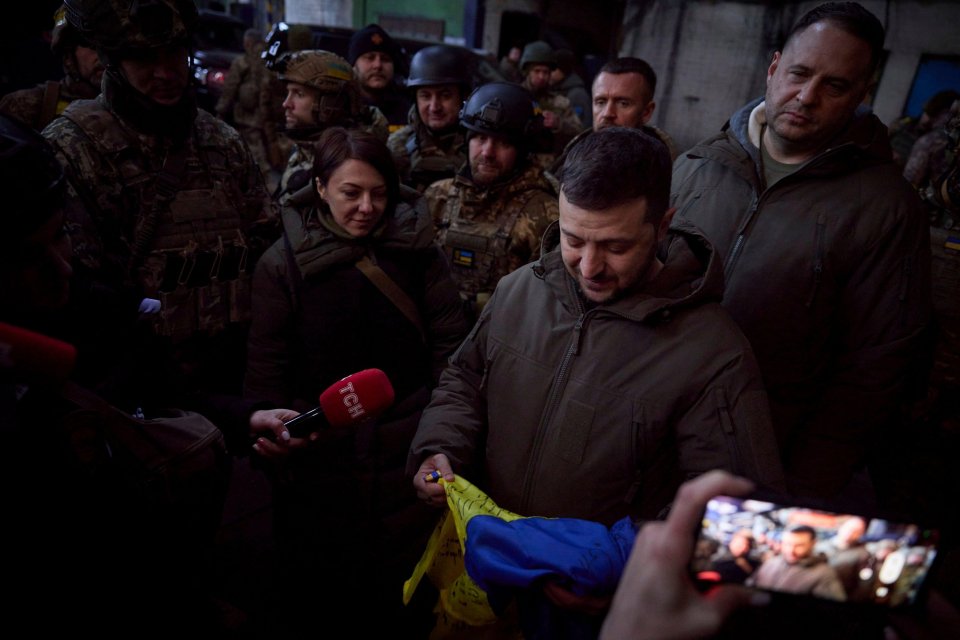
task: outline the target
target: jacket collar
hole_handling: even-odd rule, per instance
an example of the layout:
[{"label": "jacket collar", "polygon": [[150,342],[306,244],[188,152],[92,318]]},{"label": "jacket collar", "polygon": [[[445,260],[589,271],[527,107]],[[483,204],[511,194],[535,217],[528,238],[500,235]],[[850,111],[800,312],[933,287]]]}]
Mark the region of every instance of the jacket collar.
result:
[{"label": "jacket collar", "polygon": [[283,229],[293,251],[295,261],[304,277],[317,273],[337,264],[352,263],[369,253],[379,248],[410,250],[426,249],[432,245],[434,234],[433,223],[426,200],[416,191],[402,186],[400,201],[393,211],[385,213],[386,218],[380,231],[376,236],[353,240],[342,238],[325,227],[320,220],[320,215],[311,198],[301,203],[292,198],[282,212]]},{"label": "jacket collar", "polygon": [[[820,159],[839,153],[848,159],[850,154],[876,162],[889,161],[892,157],[886,128],[867,106],[860,105],[847,125],[812,159],[804,164],[809,165],[817,163]],[[726,132],[736,140],[751,157],[755,164],[759,163],[760,132],[766,123],[765,102],[762,96],[747,104],[736,112],[724,128]],[[832,164],[830,171],[834,170]]]},{"label": "jacket collar", "polygon": [[[643,290],[608,305],[600,305],[594,308],[595,313],[613,313],[643,323],[655,323],[668,320],[671,314],[681,309],[697,307],[708,302],[720,302],[723,290],[723,276],[721,260],[711,244],[694,226],[685,221],[677,221],[659,249],[664,266],[656,278],[645,286]],[[541,259],[532,265],[536,275],[544,281],[561,303],[577,315],[583,313],[585,307],[572,276],[567,273],[559,246],[559,221],[555,221],[545,231],[541,245],[543,252]]]}]

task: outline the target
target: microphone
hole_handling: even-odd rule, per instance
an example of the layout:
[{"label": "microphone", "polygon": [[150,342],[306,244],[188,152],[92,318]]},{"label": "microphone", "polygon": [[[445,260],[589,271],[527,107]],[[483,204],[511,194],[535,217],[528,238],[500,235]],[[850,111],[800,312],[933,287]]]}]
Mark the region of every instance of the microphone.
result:
[{"label": "microphone", "polygon": [[0,378],[14,382],[57,383],[65,381],[73,370],[76,362],[77,352],[73,345],[51,337],[23,328],[0,322]]},{"label": "microphone", "polygon": [[318,407],[299,415],[283,423],[291,435],[299,437],[322,428],[349,426],[364,420],[377,417],[392,405],[395,397],[393,387],[384,372],[379,369],[366,369],[343,378],[329,387],[320,394]]}]

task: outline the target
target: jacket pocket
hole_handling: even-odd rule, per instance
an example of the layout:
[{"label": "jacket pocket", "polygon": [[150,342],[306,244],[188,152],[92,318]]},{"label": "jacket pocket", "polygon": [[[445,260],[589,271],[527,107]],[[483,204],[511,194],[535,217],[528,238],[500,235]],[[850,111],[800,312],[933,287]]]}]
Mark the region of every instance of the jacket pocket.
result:
[{"label": "jacket pocket", "polygon": [[558,435],[558,454],[564,461],[574,464],[580,464],[583,460],[585,450],[588,445],[595,414],[594,407],[572,399],[566,407],[566,414],[562,429]]}]

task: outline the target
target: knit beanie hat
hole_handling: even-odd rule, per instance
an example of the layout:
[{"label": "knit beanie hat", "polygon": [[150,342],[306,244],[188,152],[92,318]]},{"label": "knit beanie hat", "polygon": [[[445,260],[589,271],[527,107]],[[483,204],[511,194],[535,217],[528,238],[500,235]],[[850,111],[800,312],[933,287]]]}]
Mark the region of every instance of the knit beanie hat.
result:
[{"label": "knit beanie hat", "polygon": [[394,40],[378,24],[371,24],[354,33],[350,40],[349,45],[348,61],[352,66],[356,61],[363,54],[373,51],[380,51],[390,55],[396,65],[398,61],[397,53],[398,49]]}]

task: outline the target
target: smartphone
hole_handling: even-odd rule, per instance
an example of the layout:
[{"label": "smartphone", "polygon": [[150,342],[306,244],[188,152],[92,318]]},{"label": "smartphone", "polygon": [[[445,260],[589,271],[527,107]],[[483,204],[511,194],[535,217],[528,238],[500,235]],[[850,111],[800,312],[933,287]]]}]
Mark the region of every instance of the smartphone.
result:
[{"label": "smartphone", "polygon": [[831,601],[874,605],[891,608],[911,607],[921,598],[938,551],[939,530],[911,522],[904,522],[850,513],[842,513],[796,504],[778,503],[756,497],[744,498],[717,496],[707,504],[698,533],[690,568],[697,583],[704,587],[720,583],[734,583],[768,591]]}]

